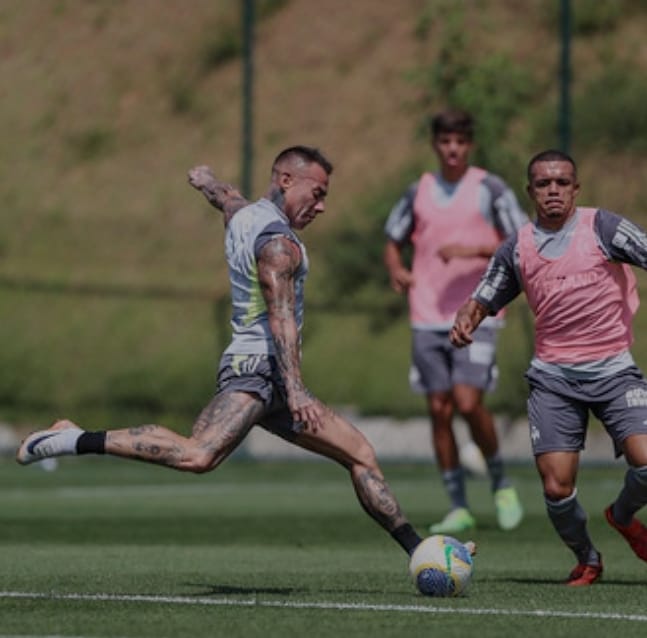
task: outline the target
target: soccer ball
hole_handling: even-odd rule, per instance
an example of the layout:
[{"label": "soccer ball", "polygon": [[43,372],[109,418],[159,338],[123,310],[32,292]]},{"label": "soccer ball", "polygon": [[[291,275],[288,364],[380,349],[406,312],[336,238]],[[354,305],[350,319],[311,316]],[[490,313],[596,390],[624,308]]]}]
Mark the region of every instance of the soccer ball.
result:
[{"label": "soccer ball", "polygon": [[414,583],[421,594],[436,597],[449,597],[461,595],[466,589],[471,579],[473,568],[472,554],[470,550],[473,544],[467,546],[454,538],[443,535],[434,535],[424,539],[415,549],[410,559],[409,571]]}]

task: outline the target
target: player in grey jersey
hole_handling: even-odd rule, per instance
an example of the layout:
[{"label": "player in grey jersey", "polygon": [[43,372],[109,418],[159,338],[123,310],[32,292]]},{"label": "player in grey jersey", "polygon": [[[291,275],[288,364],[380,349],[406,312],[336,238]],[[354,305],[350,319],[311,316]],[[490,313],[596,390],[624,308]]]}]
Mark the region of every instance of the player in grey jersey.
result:
[{"label": "player in grey jersey", "polygon": [[602,556],[589,537],[586,513],[578,500],[576,485],[580,451],[584,448],[590,412],[597,416],[612,439],[617,455],[623,454],[628,464],[623,486],[615,501],[604,510],[608,523],[624,537],[637,557],[647,562],[647,528],[635,515],[647,502],[647,382],[635,364],[629,348],[632,342],[632,320],[639,304],[631,265],[647,269],[647,239],[642,229],[626,219],[603,209],[578,207],[575,203],[579,188],[574,160],[564,153],[551,149],[535,156],[528,165],[528,193],[535,206],[537,221],[524,227],[497,250],[471,299],[460,308],[450,335],[452,343],[460,348],[470,343],[473,331],[486,316],[496,312],[524,290],[535,319],[535,354],[526,375],[529,384],[528,415],[530,439],[537,469],[542,481],[547,513],[562,542],[575,554],[578,562],[566,581],[571,586],[587,586],[598,580],[603,572]]},{"label": "player in grey jersey", "polygon": [[298,146],[283,150],[274,160],[268,196],[248,205],[233,187],[218,182],[207,168],[201,166],[190,172],[190,183],[205,194],[212,203],[225,211],[227,259],[234,307],[232,341],[220,361],[217,392],[195,422],[189,438],[158,425],[95,432],[85,431],[69,420],[57,421],[51,428],[28,435],[17,452],[17,462],[25,465],[44,458],[76,454],[106,454],[158,464],[183,471],[201,473],[216,469],[242,441],[256,423],[294,444],[336,461],[348,470],[356,494],[364,510],[410,554],[421,540],[401,510],[378,465],[373,447],[359,430],[312,395],[304,385],[301,375],[301,327],[303,316],[303,284],[307,270],[305,247],[296,234],[324,212],[332,164],[315,148]]}]

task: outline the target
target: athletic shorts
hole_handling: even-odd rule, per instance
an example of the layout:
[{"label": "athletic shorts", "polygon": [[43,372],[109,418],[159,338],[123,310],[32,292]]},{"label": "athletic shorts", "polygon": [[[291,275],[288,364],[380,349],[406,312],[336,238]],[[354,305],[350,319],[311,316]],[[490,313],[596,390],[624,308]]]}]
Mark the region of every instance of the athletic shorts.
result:
[{"label": "athletic shorts", "polygon": [[449,342],[449,331],[442,332],[438,331],[414,329],[412,335],[412,364],[409,377],[410,384],[413,391],[425,394],[450,391],[457,383],[488,391],[494,390],[498,373],[496,365],[496,350],[497,328],[480,326],[473,334],[473,343],[463,348],[457,348]]},{"label": "athletic shorts", "polygon": [[303,424],[295,422],[288,407],[285,386],[279,372],[275,358],[267,355],[238,355],[224,354],[221,359],[218,372],[218,387],[217,394],[228,392],[244,392],[256,395],[263,402],[266,412],[258,423],[261,427],[290,441],[303,429]]},{"label": "athletic shorts", "polygon": [[647,383],[641,371],[634,365],[618,374],[599,380],[574,380],[557,377],[532,367],[525,373],[530,389],[528,405],[529,434],[534,455],[557,451],[580,451],[584,449],[590,411],[602,423],[613,441],[615,457],[620,456],[622,443],[630,435],[647,434]]}]

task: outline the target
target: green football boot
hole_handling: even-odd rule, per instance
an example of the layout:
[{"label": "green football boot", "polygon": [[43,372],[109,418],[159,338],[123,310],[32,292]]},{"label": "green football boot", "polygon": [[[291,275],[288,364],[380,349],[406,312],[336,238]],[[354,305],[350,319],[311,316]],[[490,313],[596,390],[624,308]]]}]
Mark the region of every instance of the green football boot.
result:
[{"label": "green football boot", "polygon": [[429,528],[430,533],[435,534],[444,534],[451,535],[470,530],[475,528],[476,524],[475,520],[467,508],[454,508],[445,516],[443,520],[436,524],[432,524]]},{"label": "green football boot", "polygon": [[523,516],[523,509],[516,491],[512,486],[494,491],[494,497],[498,526],[503,530],[508,531],[514,529],[521,523]]}]

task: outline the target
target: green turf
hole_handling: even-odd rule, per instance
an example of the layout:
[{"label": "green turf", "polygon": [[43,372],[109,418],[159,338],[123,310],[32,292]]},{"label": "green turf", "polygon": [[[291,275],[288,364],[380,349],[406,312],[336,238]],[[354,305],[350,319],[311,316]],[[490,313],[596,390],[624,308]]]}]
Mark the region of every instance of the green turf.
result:
[{"label": "green turf", "polygon": [[[606,561],[604,581],[593,587],[571,591],[560,583],[572,566],[573,558],[557,539],[544,514],[540,488],[532,467],[516,466],[510,469],[527,508],[527,518],[515,533],[497,531],[486,482],[470,480],[469,495],[480,526],[471,536],[479,545],[473,582],[466,596],[458,599],[430,599],[417,594],[407,577],[405,555],[358,507],[343,470],[325,462],[260,463],[235,459],[210,475],[183,475],[160,468],[104,458],[63,460],[53,473],[34,466],[21,469],[11,461],[0,461],[0,591],[0,636],[112,636],[116,637],[169,636],[468,636],[564,636],[645,636],[647,629],[644,601],[647,590],[647,566],[634,559],[626,544],[602,520],[601,511],[616,493],[623,474],[622,466],[584,467],[580,473],[580,498],[590,514],[590,530]],[[384,470],[412,522],[421,529],[444,514],[446,501],[433,466],[388,464]]]}]

